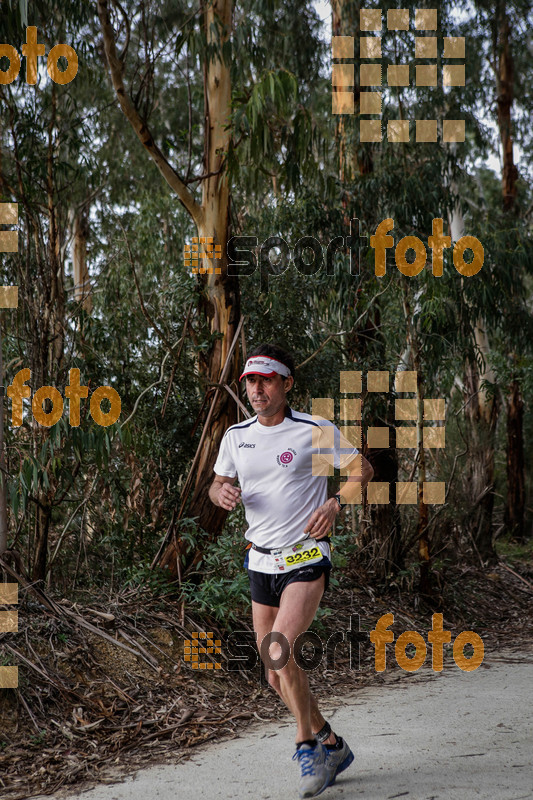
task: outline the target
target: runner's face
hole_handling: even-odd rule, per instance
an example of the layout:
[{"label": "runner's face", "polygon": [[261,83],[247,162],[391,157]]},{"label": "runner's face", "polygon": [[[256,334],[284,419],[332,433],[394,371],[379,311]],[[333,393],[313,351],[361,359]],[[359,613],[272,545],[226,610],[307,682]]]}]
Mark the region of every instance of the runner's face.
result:
[{"label": "runner's face", "polygon": [[285,406],[286,400],[286,392],[292,385],[292,377],[285,379],[280,375],[276,373],[273,377],[269,377],[258,374],[251,374],[246,376],[246,387],[248,399],[254,410],[259,416],[266,417],[270,417],[276,414]]}]

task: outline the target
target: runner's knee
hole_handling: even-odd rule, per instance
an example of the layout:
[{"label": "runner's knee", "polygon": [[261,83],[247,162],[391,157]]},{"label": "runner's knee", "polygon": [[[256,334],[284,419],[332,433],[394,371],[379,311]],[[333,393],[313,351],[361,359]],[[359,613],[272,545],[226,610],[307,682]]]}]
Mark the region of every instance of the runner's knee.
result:
[{"label": "runner's knee", "polygon": [[278,693],[280,692],[280,680],[278,675],[275,671],[271,669],[267,669],[267,680],[270,686]]}]

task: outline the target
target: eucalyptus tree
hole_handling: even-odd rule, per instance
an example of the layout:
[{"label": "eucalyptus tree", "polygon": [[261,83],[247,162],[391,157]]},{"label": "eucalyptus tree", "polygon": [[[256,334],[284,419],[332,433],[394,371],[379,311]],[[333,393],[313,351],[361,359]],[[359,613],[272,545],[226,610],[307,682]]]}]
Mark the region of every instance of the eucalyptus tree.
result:
[{"label": "eucalyptus tree", "polygon": [[[198,314],[209,331],[209,347],[199,353],[199,368],[205,391],[206,416],[201,442],[168,543],[159,562],[178,573],[187,547],[179,538],[179,519],[184,509],[188,490],[194,486],[187,513],[212,535],[219,533],[226,513],[208,502],[207,492],[219,443],[227,426],[236,420],[235,403],[224,387],[236,381],[239,366],[238,339],[241,317],[238,277],[228,270],[226,248],[235,204],[232,199],[235,177],[255,174],[252,181],[244,179],[251,190],[269,194],[286,179],[294,186],[309,159],[308,115],[300,103],[306,88],[300,88],[287,63],[303,74],[311,63],[313,73],[318,63],[316,49],[296,47],[296,38],[312,44],[313,34],[300,19],[316,19],[303,3],[287,10],[281,3],[233,5],[232,0],[214,0],[200,7],[185,3],[137,2],[126,10],[118,1],[98,0],[98,11],[109,73],[121,110],[149,156],[191,219],[200,243],[209,241],[220,250],[220,259],[207,258],[210,270],[198,272]],[[186,136],[172,130],[160,136],[163,127],[161,117],[172,112],[171,90],[187,98]]]},{"label": "eucalyptus tree", "polygon": [[[90,19],[90,10],[84,2],[72,2],[67,18],[60,3],[45,1],[28,8],[25,2],[7,9],[0,19],[1,40],[25,43],[27,26],[37,27],[37,42],[47,52],[59,42],[68,43],[77,53],[80,75],[63,86],[50,78],[46,70],[37,69],[34,84],[27,82],[24,67],[17,78],[0,86],[1,121],[0,140],[0,189],[3,200],[18,203],[18,252],[6,259],[5,282],[19,285],[19,309],[8,312],[4,344],[6,369],[15,371],[28,367],[31,371],[31,387],[35,390],[44,385],[66,386],[70,367],[80,367],[76,337],[77,304],[69,296],[72,284],[69,276],[70,204],[64,200],[86,196],[90,168],[87,161],[79,158],[80,151],[87,153],[92,139],[90,125],[77,103],[77,87],[89,78],[95,51],[80,32]],[[82,464],[106,447],[104,431],[89,431],[70,426],[64,418],[51,427],[40,426],[27,409],[23,426],[7,430],[7,466],[11,520],[15,524],[9,548],[27,549],[26,565],[36,580],[45,579],[51,531],[63,514],[57,509],[79,496],[77,482],[83,478]]]},{"label": "eucalyptus tree", "polygon": [[[468,8],[469,20],[463,23],[463,33],[474,35],[480,46],[470,49],[468,92],[484,133],[471,142],[471,160],[492,150],[501,158],[501,181],[499,193],[489,173],[477,168],[477,202],[469,203],[468,216],[481,228],[486,257],[486,265],[474,295],[465,294],[472,319],[472,342],[465,368],[465,414],[469,423],[466,429],[469,445],[468,464],[471,488],[469,526],[481,558],[494,559],[492,513],[494,503],[496,430],[503,396],[507,413],[507,497],[505,505],[505,522],[515,534],[523,535],[525,496],[522,415],[523,359],[529,349],[529,338],[524,335],[532,323],[527,308],[526,274],[531,271],[532,257],[527,217],[528,200],[526,159],[522,181],[514,156],[513,141],[518,140],[525,151],[532,145],[529,125],[523,123],[531,114],[531,97],[525,76],[530,55],[520,44],[531,24],[530,3],[515,2],[490,4],[480,1]],[[503,369],[499,351],[502,346],[506,350]]]}]

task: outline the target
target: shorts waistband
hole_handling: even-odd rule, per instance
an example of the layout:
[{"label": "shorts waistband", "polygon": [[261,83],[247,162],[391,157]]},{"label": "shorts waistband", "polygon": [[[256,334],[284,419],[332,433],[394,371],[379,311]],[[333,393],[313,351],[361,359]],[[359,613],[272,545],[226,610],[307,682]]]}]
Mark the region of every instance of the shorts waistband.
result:
[{"label": "shorts waistband", "polygon": [[[252,543],[248,546],[260,553],[269,555],[275,551],[281,549],[279,546],[275,548],[265,548],[258,546]],[[330,535],[320,540],[313,540],[316,541],[325,541],[329,543],[332,535]],[[313,541],[311,537],[307,537],[311,542]],[[307,542],[307,539],[302,540]]]},{"label": "shorts waistband", "polygon": [[251,548],[262,554],[268,554],[268,555],[272,553],[274,549],[280,549],[278,548],[274,548],[272,549],[260,547],[256,545],[253,543],[251,543]]}]

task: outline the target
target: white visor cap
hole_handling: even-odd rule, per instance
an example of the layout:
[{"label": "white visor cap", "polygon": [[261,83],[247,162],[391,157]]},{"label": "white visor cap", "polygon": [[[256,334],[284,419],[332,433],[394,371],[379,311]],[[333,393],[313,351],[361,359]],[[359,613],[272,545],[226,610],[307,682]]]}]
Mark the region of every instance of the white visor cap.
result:
[{"label": "white visor cap", "polygon": [[281,374],[284,378],[289,377],[291,373],[289,368],[281,362],[275,359],[265,356],[255,356],[248,359],[246,363],[245,368],[239,379],[240,380],[247,375],[252,374],[259,374],[268,377],[272,377],[276,374]]}]

